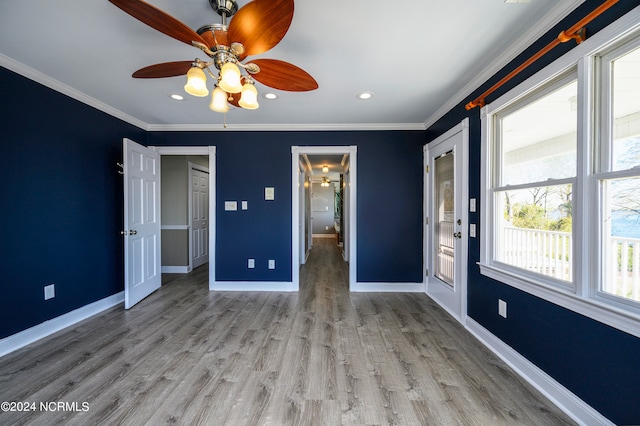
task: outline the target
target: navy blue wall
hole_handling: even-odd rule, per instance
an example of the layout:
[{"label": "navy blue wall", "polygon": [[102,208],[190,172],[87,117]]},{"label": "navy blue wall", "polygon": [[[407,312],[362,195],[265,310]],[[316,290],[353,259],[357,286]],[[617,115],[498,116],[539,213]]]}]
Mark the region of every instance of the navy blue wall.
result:
[{"label": "navy blue wall", "polygon": [[[215,145],[217,154],[217,188],[216,281],[291,281],[291,146],[344,145],[357,145],[357,155],[357,281],[362,282],[422,282],[422,147],[424,143],[424,131],[355,131],[346,132],[150,132],[147,144],[160,146],[201,145]],[[249,210],[232,212],[224,211],[224,201],[237,201],[248,200]],[[264,201],[264,188],[268,186],[275,187],[275,201]],[[276,259],[276,270],[267,270],[267,259]],[[256,258],[256,268],[251,270],[246,267],[248,258]]]},{"label": "navy blue wall", "polygon": [[[123,290],[123,243],[119,232],[122,226],[122,178],[117,172],[116,162],[122,162],[122,137],[145,141],[144,132],[119,120],[0,67],[2,138],[2,155],[0,159],[0,221],[3,225],[0,246],[2,265],[2,278],[0,286],[0,339]],[[44,301],[43,286],[55,283],[56,298]]]},{"label": "navy blue wall", "polygon": [[[469,239],[468,292],[468,315],[612,421],[618,424],[640,424],[640,339],[481,275],[477,263],[480,258],[480,239]],[[584,4],[468,97],[427,130],[427,140],[433,140],[466,117],[470,117],[470,147],[469,196],[480,201],[480,108],[466,111],[464,105],[478,96],[521,63],[602,3],[602,1],[587,0]],[[511,82],[487,98],[486,103],[491,102],[574,47],[576,43],[570,42],[557,47]],[[621,1],[587,26],[587,34],[591,36],[638,5],[637,1]],[[507,300],[509,308],[509,320],[498,317],[497,310],[497,299]],[[469,213],[470,223],[480,223],[479,213]]]}]

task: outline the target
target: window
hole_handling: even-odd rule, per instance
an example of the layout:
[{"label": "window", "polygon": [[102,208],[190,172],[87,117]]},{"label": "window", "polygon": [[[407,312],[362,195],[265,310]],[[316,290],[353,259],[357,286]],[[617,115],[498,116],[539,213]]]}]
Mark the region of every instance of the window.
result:
[{"label": "window", "polygon": [[568,76],[554,81],[523,101],[492,116],[496,133],[494,137],[494,179],[491,190],[495,208],[494,219],[494,257],[497,261],[570,284],[573,277],[572,250],[572,188],[576,176],[577,124],[577,81],[574,71]]},{"label": "window", "polygon": [[482,234],[487,236],[481,243],[480,273],[640,337],[640,10],[635,10],[584,42],[525,82],[482,109]]},{"label": "window", "polygon": [[602,217],[600,228],[602,251],[598,291],[602,294],[624,303],[632,302],[636,303],[640,302],[640,39],[635,39],[597,57],[600,68],[602,95],[602,130],[599,142],[599,151],[601,155],[596,167],[596,173],[600,195]]}]

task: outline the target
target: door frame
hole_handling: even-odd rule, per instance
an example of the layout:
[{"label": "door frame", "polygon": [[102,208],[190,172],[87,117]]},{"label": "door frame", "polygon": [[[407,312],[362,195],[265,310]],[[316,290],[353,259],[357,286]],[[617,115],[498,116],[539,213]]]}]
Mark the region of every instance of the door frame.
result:
[{"label": "door frame", "polygon": [[292,251],[291,261],[292,269],[292,282],[294,291],[299,291],[300,255],[300,216],[299,163],[303,154],[313,155],[324,154],[334,155],[341,154],[348,154],[350,175],[349,182],[349,205],[348,220],[349,224],[348,237],[349,249],[345,260],[349,263],[349,288],[351,292],[355,288],[357,276],[357,223],[356,218],[357,208],[357,146],[291,146],[292,157],[291,178],[292,213],[291,217],[292,235],[291,245]]},{"label": "door frame", "polygon": [[[216,251],[215,247],[216,235],[216,146],[150,146],[149,148],[154,150],[161,155],[209,155],[209,161],[208,165],[209,171],[209,269],[209,277],[208,282],[210,292],[215,288],[215,255]],[[188,263],[191,264],[191,258]]]},{"label": "door frame", "polygon": [[[423,213],[424,222],[423,245],[423,252],[424,256],[423,263],[425,267],[424,276],[424,285],[425,291],[429,296],[462,324],[466,324],[467,312],[467,288],[468,266],[469,220],[469,200],[468,178],[469,172],[469,118],[465,118],[458,124],[440,136],[426,144],[423,149],[423,158],[425,175],[423,191],[424,196]],[[454,312],[437,299],[429,294],[429,272],[433,272],[433,254],[430,242],[432,236],[430,232],[431,224],[428,224],[428,218],[433,217],[432,206],[429,202],[431,192],[432,174],[433,170],[429,170],[430,164],[430,149],[449,139],[458,133],[462,133],[461,153],[454,150],[455,155],[460,157],[460,168],[459,172],[454,164],[455,179],[460,181],[461,193],[460,218],[462,222],[460,245],[460,254],[455,262],[461,262],[459,282],[460,286],[460,312]]]}]

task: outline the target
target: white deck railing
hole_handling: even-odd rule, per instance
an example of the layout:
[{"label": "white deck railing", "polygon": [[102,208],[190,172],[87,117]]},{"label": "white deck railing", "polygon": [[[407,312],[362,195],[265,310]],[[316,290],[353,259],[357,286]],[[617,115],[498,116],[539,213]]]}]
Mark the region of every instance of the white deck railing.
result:
[{"label": "white deck railing", "polygon": [[609,263],[606,268],[607,274],[603,289],[606,292],[637,301],[640,301],[640,239],[612,237],[610,241],[610,256]]},{"label": "white deck railing", "polygon": [[571,233],[511,227],[504,226],[503,230],[502,253],[503,257],[501,260],[508,264],[566,281],[572,281],[572,242]]},{"label": "white deck railing", "polygon": [[[508,264],[566,281],[572,281],[572,238],[571,233],[511,227],[504,226],[503,231],[503,236],[500,260]],[[606,272],[602,290],[608,293],[640,302],[640,239],[634,238],[610,237],[609,260],[602,266]]]}]

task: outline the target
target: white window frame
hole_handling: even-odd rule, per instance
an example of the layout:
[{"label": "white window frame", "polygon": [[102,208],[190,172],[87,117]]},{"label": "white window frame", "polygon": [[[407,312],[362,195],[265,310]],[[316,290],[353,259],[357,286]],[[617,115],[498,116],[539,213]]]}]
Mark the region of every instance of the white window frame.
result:
[{"label": "white window frame", "polygon": [[[597,73],[595,55],[630,37],[640,36],[640,6],[633,10],[546,67],[481,110],[481,235],[487,236],[481,241],[480,269],[481,274],[489,277],[633,335],[640,338],[640,310],[635,306],[619,303],[598,291],[600,272],[599,261],[588,261],[600,259],[600,232],[592,231],[600,219],[599,196],[599,183],[602,173],[594,173],[594,139],[597,135],[594,110],[595,102],[593,98],[599,84],[594,77]],[[495,114],[511,106],[569,72],[577,68],[578,83],[577,174],[572,193],[573,213],[573,286],[559,285],[553,281],[494,260],[494,226],[492,164],[496,157],[492,151],[494,134],[493,123]]]}]

